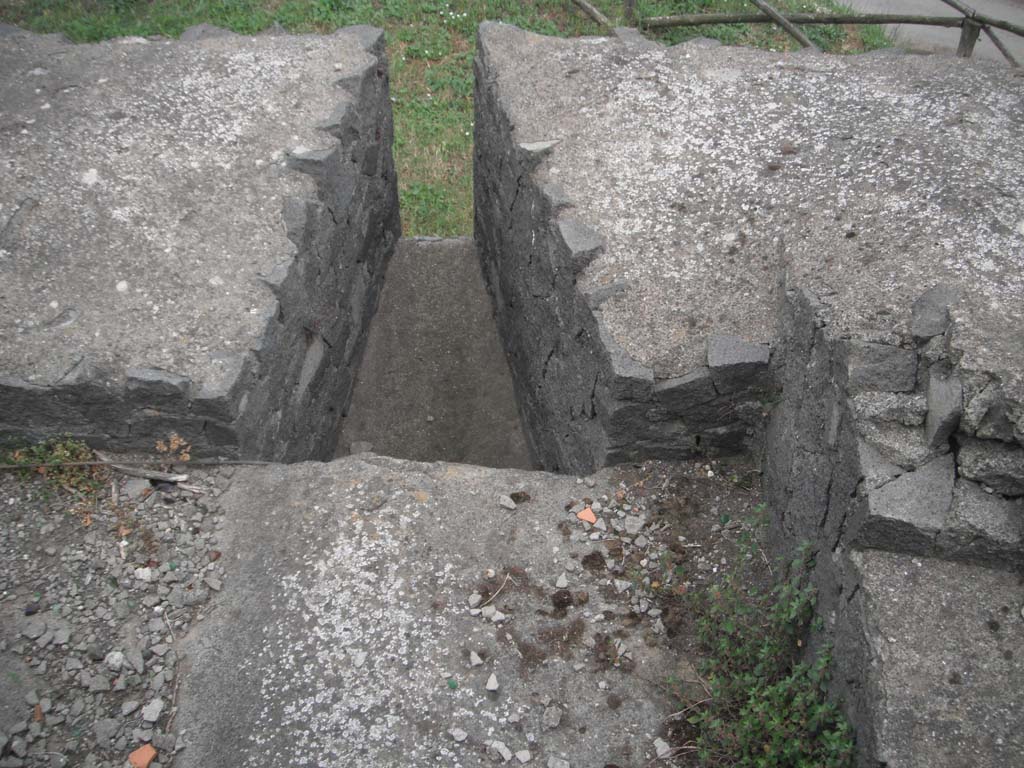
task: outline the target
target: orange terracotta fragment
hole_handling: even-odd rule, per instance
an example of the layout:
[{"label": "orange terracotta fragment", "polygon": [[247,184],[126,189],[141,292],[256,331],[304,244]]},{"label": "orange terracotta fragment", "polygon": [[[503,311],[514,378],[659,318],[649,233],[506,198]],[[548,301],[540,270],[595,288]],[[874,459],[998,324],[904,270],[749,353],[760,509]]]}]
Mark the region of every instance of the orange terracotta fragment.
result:
[{"label": "orange terracotta fragment", "polygon": [[589,506],[577,513],[577,518],[592,525],[596,523],[597,519],[595,514]]},{"label": "orange terracotta fragment", "polygon": [[146,744],[141,747],[133,751],[129,756],[129,762],[132,768],[149,768],[150,765],[157,756],[157,752],[152,745]]}]

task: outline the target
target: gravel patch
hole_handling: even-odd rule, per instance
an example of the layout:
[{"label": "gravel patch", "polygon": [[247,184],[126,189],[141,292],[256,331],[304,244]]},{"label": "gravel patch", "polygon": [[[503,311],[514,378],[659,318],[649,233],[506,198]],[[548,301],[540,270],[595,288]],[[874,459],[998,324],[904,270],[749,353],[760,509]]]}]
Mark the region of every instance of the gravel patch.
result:
[{"label": "gravel patch", "polygon": [[112,474],[97,497],[79,498],[55,489],[43,478],[0,473],[0,674],[0,765],[5,768],[78,766],[99,768],[143,763],[150,768],[172,765],[179,741],[173,730],[180,663],[178,640],[207,615],[209,595],[223,587],[216,540],[218,517],[211,502],[230,483],[231,467],[212,472],[192,471],[185,488]]}]

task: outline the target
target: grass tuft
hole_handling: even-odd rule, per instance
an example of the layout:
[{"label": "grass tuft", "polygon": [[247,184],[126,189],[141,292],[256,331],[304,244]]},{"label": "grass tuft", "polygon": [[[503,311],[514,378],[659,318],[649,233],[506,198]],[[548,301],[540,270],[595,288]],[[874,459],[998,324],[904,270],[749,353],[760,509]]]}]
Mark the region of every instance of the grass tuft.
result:
[{"label": "grass tuft", "polygon": [[693,596],[693,607],[698,612],[697,635],[706,658],[701,670],[707,687],[708,699],[687,719],[694,733],[679,749],[696,754],[702,766],[727,766],[737,768],[851,768],[854,748],[851,729],[834,703],[826,698],[830,652],[826,647],[809,659],[803,643],[811,631],[821,631],[820,619],[814,619],[815,591],[807,582],[812,563],[805,547],[774,585],[764,590],[752,586],[739,567],[706,592]]},{"label": "grass tuft", "polygon": [[0,453],[0,463],[24,466],[23,476],[27,477],[35,474],[45,479],[50,490],[68,493],[80,499],[89,499],[101,490],[109,473],[104,466],[58,466],[65,463],[90,462],[95,460],[92,450],[84,443],[73,439],[69,436],[51,438],[36,444],[14,448]]}]

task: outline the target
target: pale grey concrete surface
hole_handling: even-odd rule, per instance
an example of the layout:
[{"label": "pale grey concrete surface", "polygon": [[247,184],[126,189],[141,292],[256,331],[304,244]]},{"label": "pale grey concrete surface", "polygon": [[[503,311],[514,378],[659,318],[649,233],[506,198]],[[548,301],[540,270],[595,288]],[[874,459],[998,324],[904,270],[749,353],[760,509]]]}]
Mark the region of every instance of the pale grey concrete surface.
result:
[{"label": "pale grey concrete surface", "polygon": [[[716,331],[768,342],[774,337],[773,303],[777,270],[783,266],[829,296],[838,327],[870,340],[890,342],[909,331],[909,308],[918,291],[947,277],[972,285],[971,295],[991,298],[972,308],[980,321],[1013,323],[988,343],[1022,327],[1021,210],[1015,201],[1021,193],[1020,125],[1017,119],[1024,83],[1016,73],[986,64],[881,54],[851,57],[799,53],[794,55],[694,44],[666,48],[633,46],[599,39],[556,40],[493,25],[480,32],[488,69],[519,143],[556,142],[538,162],[537,183],[559,183],[574,206],[572,214],[606,238],[606,247],[579,275],[582,294],[621,282],[622,290],[601,302],[600,310],[612,336],[632,358],[662,377],[684,374],[703,363],[705,338]],[[984,305],[993,301],[1006,309],[993,318]],[[1024,350],[1005,349],[1021,361]]]},{"label": "pale grey concrete surface", "polygon": [[337,455],[348,455],[354,443],[370,443],[374,453],[421,461],[439,460],[495,467],[532,468],[521,425],[509,371],[471,238],[443,239],[403,239],[389,265],[378,309],[373,321],[349,408],[342,422]]},{"label": "pale grey concrete surface", "polygon": [[[862,589],[840,608],[839,624],[856,634],[856,641],[864,655],[855,674],[873,702],[873,742],[869,747],[881,764],[893,768],[999,768],[1018,765],[1024,752],[1024,618],[1019,575],[912,556],[870,551],[856,554],[853,559]],[[853,658],[837,659],[836,675],[854,669]]]},{"label": "pale grey concrete surface", "polygon": [[[955,55],[961,30],[917,25],[889,25],[886,30],[899,46],[911,51]],[[963,16],[940,0],[848,0],[847,4],[857,11],[883,13],[903,13],[932,16]],[[1024,0],[972,0],[965,4],[987,16],[1024,26]],[[992,43],[985,33],[981,33],[972,56],[987,60],[1006,63],[1005,57]],[[995,33],[1018,61],[1024,64],[1024,38],[996,28]]]},{"label": "pale grey concrete surface", "polygon": [[[382,32],[357,27],[329,36],[243,37],[208,29],[183,41],[124,39],[78,46],[55,37],[13,32],[0,38],[0,357],[0,433],[37,437],[64,431],[119,449],[152,449],[154,441],[176,430],[201,452],[300,458],[329,456],[364,332],[388,254],[398,233],[396,184],[390,155],[391,118]],[[326,373],[338,385],[318,386]]]},{"label": "pale grey concrete surface", "polygon": [[[311,765],[353,768],[522,764],[487,752],[486,741],[499,740],[513,753],[529,749],[531,765],[557,766],[562,758],[573,768],[647,765],[655,757],[653,743],[672,707],[656,683],[673,673],[675,661],[651,629],[651,619],[631,620],[629,590],[617,592],[604,568],[592,574],[579,561],[595,547],[563,505],[580,493],[574,477],[446,464],[420,464],[363,454],[324,464],[306,463],[239,470],[219,504],[225,524],[219,536],[227,585],[214,611],[183,640],[189,666],[183,673],[176,726],[186,749],[174,759],[183,768]],[[631,671],[602,663],[595,638],[614,635],[635,663]],[[469,597],[486,586],[506,620],[498,624],[470,611]],[[555,605],[556,583],[565,572],[568,592],[589,591],[587,604]],[[526,491],[531,498],[512,512],[498,505],[497,494]],[[608,470],[597,475],[594,494],[610,492]],[[555,727],[543,722],[548,707],[559,709]],[[559,521],[572,519],[576,537],[560,531]],[[485,690],[490,675],[497,676],[498,691]],[[455,741],[451,729],[466,731],[465,741]],[[474,667],[471,652],[484,662]]]},{"label": "pale grey concrete surface", "polygon": [[[1024,75],[996,64],[885,52],[849,57],[809,53],[784,54],[717,46],[702,40],[670,48],[604,39],[556,40],[491,23],[480,28],[477,92],[477,238],[537,456],[549,467],[585,467],[647,454],[756,448],[758,423],[773,386],[771,375],[754,378],[765,391],[747,390],[687,412],[662,397],[666,380],[691,390],[706,374],[715,340],[730,335],[780,351],[779,307],[789,293],[804,291],[816,302],[833,338],[844,339],[851,390],[908,391],[927,387],[930,365],[952,366],[961,384],[965,420],[991,386],[999,440],[1024,443],[1024,308],[1024,163],[1016,148],[1024,142]],[[915,338],[912,308],[922,293],[944,283],[956,299],[940,309],[949,333]],[[926,447],[911,464],[933,455]]]}]

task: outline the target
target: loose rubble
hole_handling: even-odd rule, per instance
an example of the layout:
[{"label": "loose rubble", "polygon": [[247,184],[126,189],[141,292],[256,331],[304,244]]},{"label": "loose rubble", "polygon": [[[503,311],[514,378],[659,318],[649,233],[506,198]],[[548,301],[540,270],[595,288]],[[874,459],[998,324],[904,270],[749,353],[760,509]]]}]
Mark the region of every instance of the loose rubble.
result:
[{"label": "loose rubble", "polygon": [[217,473],[190,473],[189,490],[113,475],[97,498],[85,504],[51,488],[42,478],[23,479],[10,473],[0,475],[0,672],[4,673],[5,689],[0,696],[3,711],[16,711],[14,698],[21,699],[21,710],[11,722],[0,722],[0,763],[4,768],[77,766],[100,768],[128,765],[140,768],[162,768],[171,764],[179,747],[173,731],[178,664],[177,640],[205,617],[212,582],[220,585],[222,577],[216,537],[219,516],[210,503],[229,483],[231,468]]}]

